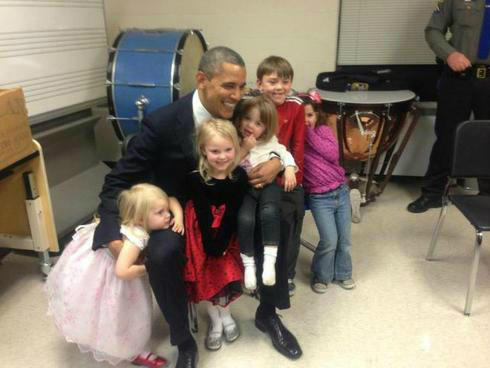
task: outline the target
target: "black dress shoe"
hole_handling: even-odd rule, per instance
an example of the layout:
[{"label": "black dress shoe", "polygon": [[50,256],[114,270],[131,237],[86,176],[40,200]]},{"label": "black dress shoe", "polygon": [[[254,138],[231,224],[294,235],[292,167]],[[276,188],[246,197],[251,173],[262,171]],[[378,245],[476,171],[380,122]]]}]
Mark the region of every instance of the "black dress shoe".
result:
[{"label": "black dress shoe", "polygon": [[440,208],[442,205],[442,201],[441,197],[430,197],[425,195],[421,195],[420,197],[408,205],[407,208],[408,211],[414,213],[422,213],[426,211],[431,208]]},{"label": "black dress shoe", "polygon": [[256,327],[263,332],[268,333],[271,338],[273,346],[275,347],[278,352],[289,358],[294,360],[300,358],[302,354],[302,351],[295,337],[282,323],[277,314],[264,318],[257,318],[256,316],[255,323]]},{"label": "black dress shoe", "polygon": [[198,357],[198,351],[194,349],[189,349],[191,350],[186,350],[179,353],[178,359],[175,368],[195,368],[197,367]]}]

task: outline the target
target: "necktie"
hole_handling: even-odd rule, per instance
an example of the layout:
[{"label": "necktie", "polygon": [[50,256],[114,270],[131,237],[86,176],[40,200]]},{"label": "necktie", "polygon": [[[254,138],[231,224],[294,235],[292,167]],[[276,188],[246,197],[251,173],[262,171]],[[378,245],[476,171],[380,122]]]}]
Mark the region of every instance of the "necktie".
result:
[{"label": "necktie", "polygon": [[486,0],[484,15],[480,37],[480,40],[478,52],[478,58],[482,60],[487,59],[489,55],[490,45],[490,0]]}]

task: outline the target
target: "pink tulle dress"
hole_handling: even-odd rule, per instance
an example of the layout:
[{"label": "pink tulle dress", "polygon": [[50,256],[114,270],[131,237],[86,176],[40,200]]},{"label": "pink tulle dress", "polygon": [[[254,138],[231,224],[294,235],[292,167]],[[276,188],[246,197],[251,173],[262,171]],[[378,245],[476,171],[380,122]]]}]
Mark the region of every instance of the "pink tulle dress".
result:
[{"label": "pink tulle dress", "polygon": [[[52,315],[58,329],[68,342],[76,343],[82,352],[91,352],[96,361],[107,361],[114,365],[126,360],[132,361],[138,354],[144,351],[151,334],[152,298],[147,276],[131,280],[123,280],[116,277],[114,272],[115,260],[107,248],[95,251],[91,249],[96,223],[78,227],[71,241],[48,276],[45,287],[48,299],[48,315]],[[143,229],[121,226],[121,233],[125,241],[129,241],[142,249],[146,246],[148,235]]]}]

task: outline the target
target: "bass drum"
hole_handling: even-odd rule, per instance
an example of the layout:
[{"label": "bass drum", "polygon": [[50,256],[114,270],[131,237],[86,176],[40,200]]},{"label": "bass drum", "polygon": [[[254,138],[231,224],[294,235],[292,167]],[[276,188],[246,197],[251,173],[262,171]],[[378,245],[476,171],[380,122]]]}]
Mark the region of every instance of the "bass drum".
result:
[{"label": "bass drum", "polygon": [[107,73],[108,85],[107,90],[109,109],[116,135],[122,141],[128,136],[138,131],[140,122],[143,116],[163,106],[171,103],[195,89],[195,76],[201,56],[207,49],[206,43],[201,33],[197,30],[150,30],[132,29],[121,32],[116,39],[110,53]]}]

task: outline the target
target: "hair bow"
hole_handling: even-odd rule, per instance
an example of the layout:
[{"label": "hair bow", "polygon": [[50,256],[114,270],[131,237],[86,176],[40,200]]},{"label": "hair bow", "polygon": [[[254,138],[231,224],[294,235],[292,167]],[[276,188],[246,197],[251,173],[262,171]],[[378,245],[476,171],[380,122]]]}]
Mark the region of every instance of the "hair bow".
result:
[{"label": "hair bow", "polygon": [[308,93],[309,96],[313,102],[317,104],[321,104],[322,100],[320,95],[318,91],[316,90],[310,90]]},{"label": "hair bow", "polygon": [[298,96],[301,98],[309,98],[313,104],[321,104],[322,100],[320,95],[318,91],[316,89],[312,89],[305,93],[300,93]]}]

